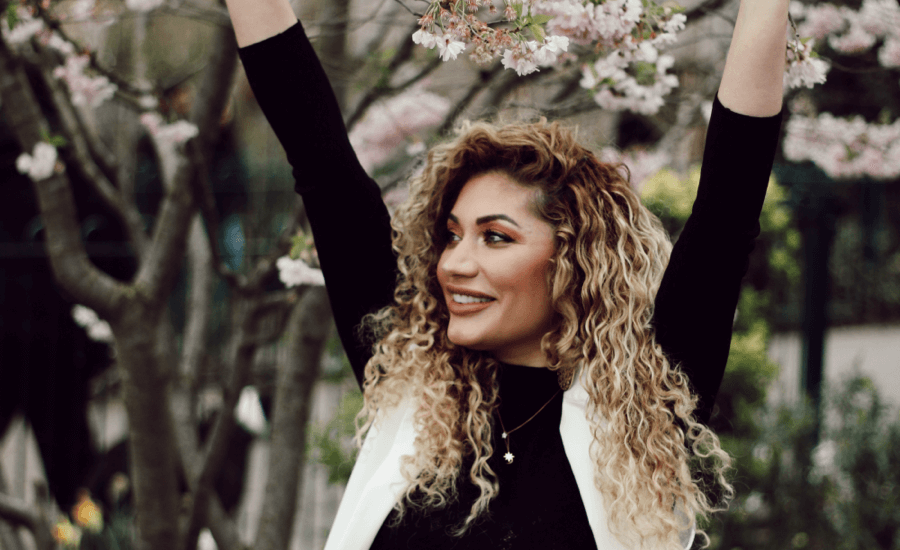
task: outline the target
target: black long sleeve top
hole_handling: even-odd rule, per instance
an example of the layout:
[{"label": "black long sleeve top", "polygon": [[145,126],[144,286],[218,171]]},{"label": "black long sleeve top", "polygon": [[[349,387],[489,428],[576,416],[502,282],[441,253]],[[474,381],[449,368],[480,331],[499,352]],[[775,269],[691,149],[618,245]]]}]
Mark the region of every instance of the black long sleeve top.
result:
[{"label": "black long sleeve top", "polygon": [[[359,383],[371,350],[357,339],[355,329],[363,316],[391,303],[396,279],[396,258],[391,249],[390,217],[377,184],[365,173],[350,144],[337,102],[320,63],[299,22],[284,33],[239,50],[253,92],[285,150],[311,225],[339,336]],[[681,365],[699,399],[698,420],[707,421],[725,370],[730,344],[733,317],[748,259],[759,230],[759,219],[779,133],[781,115],[765,118],[747,117],[728,110],[716,98],[709,126],[698,193],[693,210],[674,248],[655,301],[654,324],[657,340],[672,361]],[[460,482],[457,501],[437,513],[410,513],[397,528],[384,524],[370,548],[596,549],[596,545],[559,432],[562,404],[562,393],[553,398],[542,412],[510,436],[509,445],[517,459],[507,465],[496,451],[489,463],[498,474],[499,496],[491,503],[490,516],[460,538],[447,533],[465,517],[478,492],[470,482]],[[499,413],[508,427],[520,425],[552,397],[558,388],[553,371],[501,364]],[[494,450],[506,449],[495,428]]]}]

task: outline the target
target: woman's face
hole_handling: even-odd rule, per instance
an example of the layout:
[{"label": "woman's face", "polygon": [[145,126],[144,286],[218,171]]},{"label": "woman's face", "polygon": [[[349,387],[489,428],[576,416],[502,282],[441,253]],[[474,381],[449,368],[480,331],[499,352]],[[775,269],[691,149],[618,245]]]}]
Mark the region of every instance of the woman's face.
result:
[{"label": "woman's face", "polygon": [[[518,365],[547,366],[547,361],[540,349],[540,340],[552,327],[553,311],[547,277],[554,250],[554,231],[551,225],[535,216],[528,207],[535,191],[521,186],[503,174],[489,173],[471,178],[463,187],[451,211],[447,224],[450,239],[439,260],[437,274],[450,313],[448,335],[451,342],[471,349],[489,351],[499,361]],[[474,302],[473,295],[482,301]]]}]

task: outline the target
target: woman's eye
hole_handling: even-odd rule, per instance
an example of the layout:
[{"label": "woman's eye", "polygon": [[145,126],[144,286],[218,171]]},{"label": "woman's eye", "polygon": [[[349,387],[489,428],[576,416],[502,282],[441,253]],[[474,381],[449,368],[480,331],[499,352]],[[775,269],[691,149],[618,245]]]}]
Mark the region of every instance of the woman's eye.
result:
[{"label": "woman's eye", "polygon": [[503,234],[492,230],[489,230],[484,233],[485,242],[490,244],[505,243],[511,242],[510,238]]}]

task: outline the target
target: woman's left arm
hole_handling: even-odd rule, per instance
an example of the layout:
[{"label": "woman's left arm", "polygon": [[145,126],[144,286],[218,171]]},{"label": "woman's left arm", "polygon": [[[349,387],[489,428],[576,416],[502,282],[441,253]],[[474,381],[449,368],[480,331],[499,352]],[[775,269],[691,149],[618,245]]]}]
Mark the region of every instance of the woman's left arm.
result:
[{"label": "woman's left arm", "polygon": [[718,96],[715,100],[707,134],[698,192],[692,211],[675,245],[655,300],[654,321],[656,339],[674,363],[680,364],[699,400],[696,416],[701,423],[708,421],[727,364],[735,309],[740,293],[741,280],[749,267],[749,256],[760,230],[759,219],[777,146],[781,119],[788,0],[742,0],[741,5]]},{"label": "woman's left arm", "polygon": [[719,99],[724,106],[739,114],[760,117],[774,116],[781,111],[783,92],[783,75],[785,66],[786,32],[789,0],[742,0],[740,6],[718,94]]}]

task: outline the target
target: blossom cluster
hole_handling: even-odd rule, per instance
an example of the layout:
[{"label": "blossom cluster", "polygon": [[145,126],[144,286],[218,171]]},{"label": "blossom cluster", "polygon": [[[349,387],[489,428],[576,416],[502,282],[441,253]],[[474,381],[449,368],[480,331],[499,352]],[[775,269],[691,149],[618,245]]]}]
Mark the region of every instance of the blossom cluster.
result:
[{"label": "blossom cluster", "polygon": [[71,99],[74,105],[95,108],[114,95],[118,87],[103,76],[90,77],[85,71],[90,63],[90,58],[86,55],[76,55],[75,48],[72,43],[64,39],[58,32],[49,30],[42,20],[34,16],[30,9],[24,6],[17,6],[12,17],[3,18],[0,27],[4,38],[11,44],[22,44],[37,36],[44,45],[62,54],[65,58],[64,65],[56,68],[53,73],[55,77],[65,81],[71,93]]},{"label": "blossom cluster", "polygon": [[279,272],[279,278],[288,288],[301,285],[309,285],[320,286],[324,285],[324,277],[318,263],[318,256],[312,236],[300,230],[292,238],[292,246],[289,254],[280,258],[276,262],[276,266]]},{"label": "blossom cluster", "polygon": [[169,124],[165,124],[161,116],[155,112],[148,112],[141,115],[140,119],[142,124],[146,127],[152,136],[159,142],[168,145],[175,146],[181,144],[198,135],[199,131],[196,125],[186,121],[180,120]]},{"label": "blossom cluster", "polygon": [[279,278],[284,285],[288,288],[301,285],[323,286],[325,284],[324,277],[321,270],[309,266],[306,262],[301,259],[293,259],[289,256],[282,256],[276,262],[276,266],[279,272]]},{"label": "blossom cluster", "polygon": [[112,343],[114,340],[110,325],[105,321],[99,318],[96,312],[82,305],[75,305],[72,310],[71,314],[76,323],[86,330],[90,339],[99,342]]},{"label": "blossom cluster", "polygon": [[[56,68],[53,73],[55,77],[65,81],[70,91],[72,104],[80,106],[95,108],[114,95],[118,87],[104,76],[91,77],[86,74],[85,70],[90,62],[90,57],[86,55],[67,55],[64,65]],[[66,44],[71,47],[66,41],[61,43],[57,40],[56,49],[64,48]]]},{"label": "blossom cluster", "polygon": [[24,43],[31,39],[32,37],[46,28],[42,20],[34,17],[30,9],[20,5],[15,8],[12,17],[3,17],[0,21],[0,31],[3,37],[9,44],[16,45]]},{"label": "blossom cluster", "polygon": [[648,115],[655,114],[664,103],[664,99],[678,84],[677,77],[666,72],[674,63],[674,59],[668,55],[659,55],[658,51],[652,44],[644,42],[638,48],[627,50],[616,50],[591,64],[582,67],[581,87],[592,90],[595,102],[603,108],[616,111],[627,110]]},{"label": "blossom cluster", "polygon": [[900,119],[891,124],[881,124],[869,123],[859,116],[847,119],[835,117],[827,112],[814,117],[794,114],[786,124],[783,148],[786,159],[797,162],[811,161],[833,179],[852,179],[866,176],[879,180],[892,180],[900,177]]},{"label": "blossom cluster", "polygon": [[17,158],[16,165],[19,172],[27,175],[34,181],[38,181],[51,177],[55,171],[58,155],[55,147],[49,143],[45,142],[39,142],[34,147],[33,154],[23,153]]},{"label": "blossom cluster", "polygon": [[827,73],[830,67],[828,63],[814,54],[813,49],[815,43],[812,38],[802,39],[796,38],[788,40],[786,51],[786,69],[784,75],[784,87],[789,88],[805,87],[811,88],[816,84],[825,83]]},{"label": "blossom cluster", "polygon": [[363,118],[353,128],[350,133],[350,140],[363,167],[369,171],[381,165],[392,157],[398,146],[407,143],[407,153],[413,154],[424,149],[424,144],[419,136],[422,132],[439,124],[443,121],[450,109],[450,103],[446,98],[427,91],[420,84],[409,88],[393,97],[372,106]]},{"label": "blossom cluster", "polygon": [[646,181],[670,163],[672,159],[668,153],[658,150],[649,150],[645,148],[637,147],[629,149],[623,151],[613,147],[605,147],[598,153],[598,159],[603,162],[627,167],[627,172],[623,171],[623,176],[627,176],[632,187],[636,193],[640,194]]},{"label": "blossom cluster", "polygon": [[791,14],[800,21],[798,32],[805,36],[809,36],[817,40],[827,40],[828,45],[837,52],[848,55],[863,53],[872,49],[881,40],[881,46],[878,53],[879,64],[886,68],[900,67],[900,5],[894,0],[863,0],[859,10],[854,10],[847,7],[828,4],[805,5],[795,1],[791,5]]},{"label": "blossom cluster", "polygon": [[[455,59],[469,44],[473,45],[471,58],[482,65],[500,56],[504,67],[525,75],[575,58],[569,51],[570,43],[592,48],[594,60],[583,68],[582,86],[593,91],[595,100],[606,108],[616,110],[628,109],[649,114],[655,113],[663,103],[662,97],[677,86],[677,78],[666,73],[673,63],[672,57],[659,55],[659,50],[677,40],[675,34],[684,27],[685,16],[675,9],[640,0],[609,0],[602,2],[587,0],[505,0],[502,15],[491,0],[451,0],[446,2],[431,2],[419,22],[421,28],[412,36],[415,42],[429,48],[437,47],[443,60]],[[476,16],[485,13],[494,20],[489,24]]]}]

